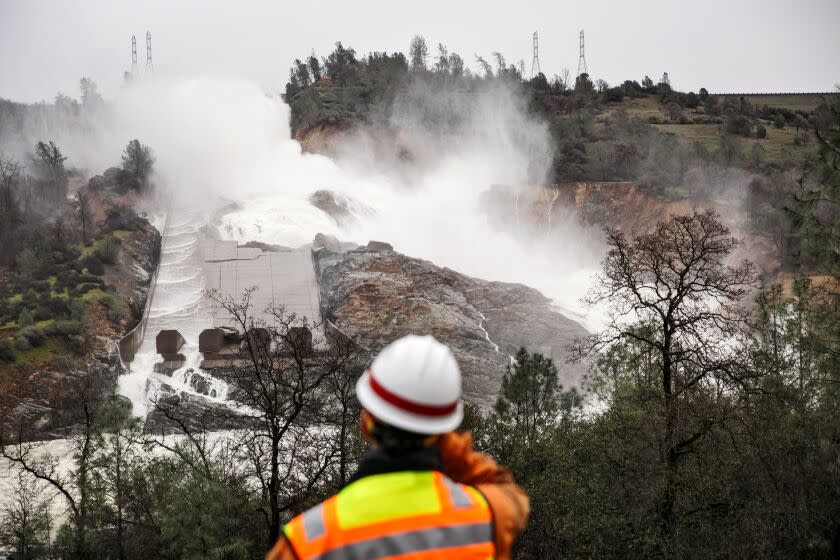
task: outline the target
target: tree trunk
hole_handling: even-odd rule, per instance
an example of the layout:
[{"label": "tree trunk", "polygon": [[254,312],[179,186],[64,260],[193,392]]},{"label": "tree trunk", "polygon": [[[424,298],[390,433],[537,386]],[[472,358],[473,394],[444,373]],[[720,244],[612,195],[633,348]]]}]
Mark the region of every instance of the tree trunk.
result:
[{"label": "tree trunk", "polygon": [[271,454],[270,458],[271,464],[271,473],[268,485],[268,495],[270,515],[269,524],[269,542],[274,543],[278,539],[280,532],[279,482],[279,453],[280,435],[273,434],[271,444]]},{"label": "tree trunk", "polygon": [[665,475],[665,484],[659,508],[661,533],[666,547],[670,549],[670,542],[675,523],[675,513],[677,466],[677,457],[674,438],[675,426],[677,419],[677,415],[675,397],[673,393],[673,367],[671,349],[671,335],[666,329],[663,344],[664,348],[662,354],[663,361],[662,370],[662,379],[665,404],[665,431],[663,440]]}]

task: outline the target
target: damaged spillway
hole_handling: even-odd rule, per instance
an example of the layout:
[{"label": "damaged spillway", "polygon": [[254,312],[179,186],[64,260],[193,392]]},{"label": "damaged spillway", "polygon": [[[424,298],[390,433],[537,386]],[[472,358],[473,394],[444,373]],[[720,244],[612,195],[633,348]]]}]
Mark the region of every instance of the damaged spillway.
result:
[{"label": "damaged spillway", "polygon": [[[203,268],[203,243],[205,219],[196,212],[176,211],[163,232],[160,264],[153,298],[149,307],[144,337],[127,374],[122,375],[119,380],[119,392],[131,400],[135,416],[146,416],[151,405],[164,395],[176,392],[186,394],[197,393],[195,389],[197,375],[213,387],[202,397],[223,401],[227,392],[226,384],[198,370],[200,359],[197,343],[199,332],[211,325],[212,317],[210,302],[204,297],[205,283]],[[184,339],[183,345],[176,349],[183,357],[183,365],[169,375],[160,366],[164,359],[158,352],[156,340],[162,330],[176,330]]]},{"label": "damaged spillway", "polygon": [[[129,371],[119,378],[119,392],[131,400],[134,414],[146,418],[146,430],[154,430],[162,420],[156,410],[156,403],[177,404],[186,416],[222,417],[241,408],[228,397],[232,392],[219,375],[219,370],[239,361],[239,324],[206,293],[212,292],[238,301],[246,290],[252,289],[250,316],[260,323],[271,325],[275,318],[270,310],[282,308],[285,314],[294,314],[298,322],[305,317],[316,323],[320,323],[320,300],[309,246],[294,249],[272,246],[242,246],[232,240],[220,240],[206,233],[215,229],[207,224],[207,214],[188,210],[174,211],[163,233],[160,264],[141,343],[128,367]],[[323,332],[317,328],[313,334],[313,345],[320,347],[324,342]],[[221,428],[228,426],[220,424],[210,427]]]}]

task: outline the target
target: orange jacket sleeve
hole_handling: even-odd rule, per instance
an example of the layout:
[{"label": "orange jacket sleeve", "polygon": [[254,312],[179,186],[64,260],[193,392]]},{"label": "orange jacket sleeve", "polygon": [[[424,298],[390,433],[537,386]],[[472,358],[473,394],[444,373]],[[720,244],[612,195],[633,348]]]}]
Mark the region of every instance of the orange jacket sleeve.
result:
[{"label": "orange jacket sleeve", "polygon": [[438,443],[442,455],[444,473],[457,482],[474,486],[485,496],[493,513],[494,519],[497,559],[506,560],[510,558],[512,545],[516,536],[524,529],[530,509],[528,498],[523,489],[516,485],[511,474],[487,455],[472,450],[472,436],[468,433],[450,433],[441,436]]},{"label": "orange jacket sleeve", "polygon": [[292,550],[289,543],[285,537],[281,536],[266,556],[266,560],[297,560],[296,556]]}]

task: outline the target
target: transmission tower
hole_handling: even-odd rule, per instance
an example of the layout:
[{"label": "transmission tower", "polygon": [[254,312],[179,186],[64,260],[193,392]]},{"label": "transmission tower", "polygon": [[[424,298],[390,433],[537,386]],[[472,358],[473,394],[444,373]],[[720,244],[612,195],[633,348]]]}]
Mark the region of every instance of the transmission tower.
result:
[{"label": "transmission tower", "polygon": [[541,72],[540,68],[538,48],[538,33],[536,30],[533,34],[533,57],[532,61],[531,74],[532,78]]},{"label": "transmission tower", "polygon": [[131,49],[132,59],[131,72],[133,75],[136,71],[137,65],[137,51],[136,36],[132,35],[131,42]]},{"label": "transmission tower", "polygon": [[585,58],[584,43],[584,30],[581,29],[579,37],[579,45],[580,49],[578,71],[577,75],[579,76],[582,74],[588,74],[587,66]]},{"label": "transmission tower", "polygon": [[146,37],[146,72],[153,72],[154,70],[152,59],[151,32],[147,30]]}]

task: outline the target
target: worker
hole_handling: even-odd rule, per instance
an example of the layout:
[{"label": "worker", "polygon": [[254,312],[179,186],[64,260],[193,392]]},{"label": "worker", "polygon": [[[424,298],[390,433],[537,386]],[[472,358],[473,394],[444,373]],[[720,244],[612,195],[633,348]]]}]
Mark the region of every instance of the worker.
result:
[{"label": "worker", "polygon": [[510,473],[486,455],[473,451],[471,434],[453,432],[462,422],[461,373],[450,350],[432,337],[408,335],[386,346],[356,383],[356,392],[363,409],[360,419],[360,430],[372,445],[347,485],[337,494],[289,521],[266,560],[322,560],[410,558],[414,560],[441,559],[509,559],[514,538],[523,530],[529,511],[529,501],[523,490],[515,484]]}]

